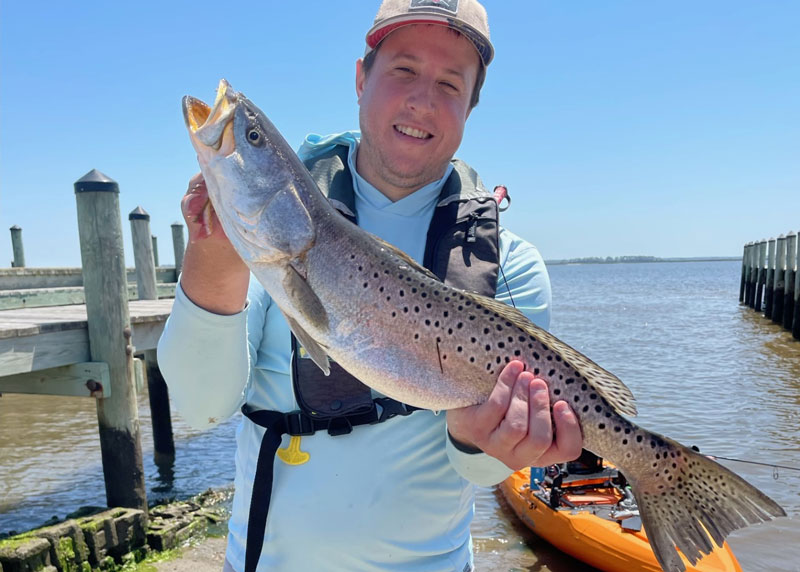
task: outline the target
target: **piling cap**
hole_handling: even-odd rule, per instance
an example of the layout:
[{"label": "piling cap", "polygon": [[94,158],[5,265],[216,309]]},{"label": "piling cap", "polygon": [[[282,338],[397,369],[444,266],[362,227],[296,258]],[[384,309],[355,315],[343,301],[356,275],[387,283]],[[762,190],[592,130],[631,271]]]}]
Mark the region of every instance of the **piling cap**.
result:
[{"label": "piling cap", "polygon": [[15,224],[11,228],[10,226],[10,230],[14,231],[15,230],[22,230],[21,227]]},{"label": "piling cap", "polygon": [[171,227],[181,227],[184,225],[180,222],[176,221],[171,224]]},{"label": "piling cap", "polygon": [[86,192],[95,192],[102,191],[119,193],[119,188],[118,183],[109,177],[95,169],[93,169],[75,182],[74,187],[75,193]]},{"label": "piling cap", "polygon": [[150,220],[150,216],[141,206],[137,206],[129,215],[129,220]]}]

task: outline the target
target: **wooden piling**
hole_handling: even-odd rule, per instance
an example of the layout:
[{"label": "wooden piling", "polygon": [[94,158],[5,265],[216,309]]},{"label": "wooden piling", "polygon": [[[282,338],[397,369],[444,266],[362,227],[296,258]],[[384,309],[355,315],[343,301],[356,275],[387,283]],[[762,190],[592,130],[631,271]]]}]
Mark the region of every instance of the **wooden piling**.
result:
[{"label": "wooden piling", "polygon": [[89,345],[91,361],[108,363],[112,389],[111,396],[97,399],[97,412],[105,486],[108,506],[120,506],[147,510],[147,505],[136,394],[131,338],[132,334],[127,299],[127,286],[119,202],[119,188],[116,182],[95,169],[74,183],[77,208],[83,279],[87,313]]},{"label": "wooden piling", "polygon": [[784,306],[782,323],[784,328],[790,331],[792,330],[792,324],[794,316],[794,301],[795,265],[797,257],[798,245],[798,237],[797,233],[790,233],[787,237],[786,241],[787,249],[785,273],[784,300]]},{"label": "wooden piling", "polygon": [[152,242],[152,248],[153,254],[154,264],[156,268],[160,265],[159,262],[157,236],[153,235],[152,236],[151,238]]},{"label": "wooden piling", "polygon": [[[162,458],[174,457],[175,452],[167,386],[158,367],[156,350],[149,350],[144,352],[146,367],[155,455]],[[129,214],[132,233],[137,280],[138,298],[142,300],[157,300],[155,263],[153,253],[150,229],[150,216],[140,205]]]},{"label": "wooden piling", "polygon": [[22,229],[17,225],[10,227],[13,256],[12,267],[25,267],[25,261],[22,237]]},{"label": "wooden piling", "polygon": [[776,251],[776,260],[773,287],[774,292],[772,313],[769,317],[774,323],[783,323],[783,318],[784,298],[783,294],[785,287],[786,242],[786,237],[782,234],[777,238]]},{"label": "wooden piling", "polygon": [[770,238],[768,242],[768,257],[764,299],[765,303],[764,308],[764,315],[767,317],[771,317],[773,307],[774,279],[776,260],[776,238]]},{"label": "wooden piling", "polygon": [[183,231],[183,224],[176,222],[171,225],[174,254],[176,278],[177,281],[182,269],[182,266],[185,249],[185,245]]}]

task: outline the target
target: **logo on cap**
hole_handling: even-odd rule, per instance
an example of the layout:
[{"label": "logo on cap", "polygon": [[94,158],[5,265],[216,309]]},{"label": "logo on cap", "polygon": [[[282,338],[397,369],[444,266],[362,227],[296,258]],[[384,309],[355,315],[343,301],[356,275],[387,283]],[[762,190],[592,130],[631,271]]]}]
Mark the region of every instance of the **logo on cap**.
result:
[{"label": "logo on cap", "polygon": [[449,12],[454,15],[456,15],[458,10],[458,0],[411,0],[409,10],[420,9],[427,9],[432,8],[443,11]]}]

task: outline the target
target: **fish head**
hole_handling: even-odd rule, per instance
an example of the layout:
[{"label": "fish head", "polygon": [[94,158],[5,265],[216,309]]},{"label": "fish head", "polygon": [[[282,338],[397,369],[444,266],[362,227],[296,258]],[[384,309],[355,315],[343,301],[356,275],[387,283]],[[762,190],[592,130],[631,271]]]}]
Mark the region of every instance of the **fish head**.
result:
[{"label": "fish head", "polygon": [[219,84],[214,105],[210,106],[190,95],[183,98],[184,119],[208,189],[210,199],[228,238],[245,262],[268,262],[294,255],[313,239],[313,231],[309,224],[299,224],[290,229],[281,228],[292,221],[299,222],[297,211],[299,198],[294,190],[296,183],[292,176],[296,170],[286,168],[287,163],[299,163],[294,153],[265,114],[242,94],[233,90],[224,78]]}]

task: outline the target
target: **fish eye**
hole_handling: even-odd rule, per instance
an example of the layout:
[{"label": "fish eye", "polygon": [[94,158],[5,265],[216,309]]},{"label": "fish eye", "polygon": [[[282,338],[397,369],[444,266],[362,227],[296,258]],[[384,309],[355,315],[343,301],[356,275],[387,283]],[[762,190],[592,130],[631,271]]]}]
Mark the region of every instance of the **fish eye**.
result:
[{"label": "fish eye", "polygon": [[262,135],[256,128],[252,128],[247,131],[246,135],[247,139],[251,144],[255,146],[259,146],[262,142]]}]

